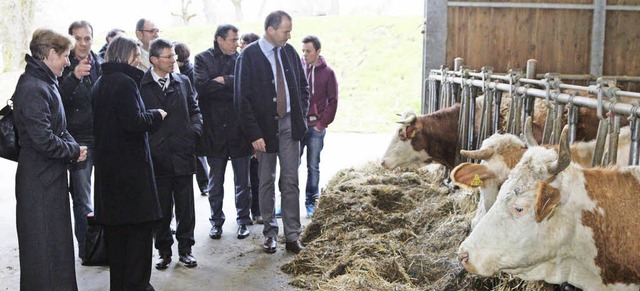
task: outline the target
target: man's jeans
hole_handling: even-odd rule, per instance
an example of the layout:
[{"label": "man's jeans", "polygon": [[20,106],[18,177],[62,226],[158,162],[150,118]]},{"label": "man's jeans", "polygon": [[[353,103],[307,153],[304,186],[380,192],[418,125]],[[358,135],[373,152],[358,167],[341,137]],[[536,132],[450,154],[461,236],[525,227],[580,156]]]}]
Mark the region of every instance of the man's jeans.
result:
[{"label": "man's jeans", "polygon": [[80,257],[84,256],[84,240],[88,226],[87,215],[92,212],[92,188],[91,179],[94,160],[94,155],[95,147],[82,143],[78,144],[82,146],[87,146],[87,156],[86,161],[72,164],[69,168],[70,176],[69,191],[71,195],[73,203],[73,212],[75,224],[75,234],[78,244]]},{"label": "man's jeans", "polygon": [[321,132],[316,131],[313,127],[310,127],[305,134],[303,139],[300,144],[301,145],[300,154],[302,156],[305,146],[307,147],[307,175],[306,192],[305,205],[310,205],[315,203],[319,197],[319,185],[320,172],[319,170],[320,156],[324,143],[324,139],[326,132],[326,128]]},{"label": "man's jeans", "polygon": [[[251,202],[251,194],[249,184],[249,174],[250,156],[244,156],[246,157],[232,158],[231,162],[234,174],[235,205],[236,205],[237,218],[236,218],[238,225],[249,225],[251,222],[250,214]],[[209,195],[209,200],[211,212],[210,223],[214,226],[222,226],[226,219],[223,209],[224,187],[223,189],[225,172],[228,159],[207,157],[210,168],[211,188]]]}]

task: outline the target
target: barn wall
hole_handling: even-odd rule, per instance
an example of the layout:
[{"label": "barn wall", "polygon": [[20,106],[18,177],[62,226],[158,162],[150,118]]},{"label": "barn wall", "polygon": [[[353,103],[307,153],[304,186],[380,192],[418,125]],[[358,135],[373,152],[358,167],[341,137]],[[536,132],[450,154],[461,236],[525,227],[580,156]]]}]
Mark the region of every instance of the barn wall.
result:
[{"label": "barn wall", "polygon": [[468,67],[478,69],[484,66],[493,66],[495,72],[506,72],[511,68],[524,68],[528,59],[538,59],[538,72],[560,72],[566,74],[580,74],[589,73],[592,12],[580,10],[569,10],[502,8],[468,7],[448,7],[448,31],[446,47],[446,59],[450,62],[456,57],[462,57]]},{"label": "barn wall", "polygon": [[[530,3],[539,4],[539,1],[527,0],[467,0],[461,1],[425,0],[428,6],[429,2],[445,2],[447,28],[445,49],[445,64],[451,67],[454,57],[462,57],[468,67],[478,69],[484,66],[493,66],[495,72],[505,72],[510,68],[525,68],[527,59],[538,59],[538,72],[559,72],[565,74],[590,74],[593,20],[593,9],[566,9],[506,8],[461,6],[455,3],[501,3],[526,5]],[[605,38],[602,69],[603,75],[617,75],[640,76],[640,54],[634,53],[640,51],[640,11],[626,11],[617,9],[606,9]],[[545,4],[558,4],[588,7],[594,4],[594,0],[545,0]],[[605,0],[609,8],[615,5],[636,8],[640,7],[640,0]],[[426,74],[431,68],[427,67]]]}]

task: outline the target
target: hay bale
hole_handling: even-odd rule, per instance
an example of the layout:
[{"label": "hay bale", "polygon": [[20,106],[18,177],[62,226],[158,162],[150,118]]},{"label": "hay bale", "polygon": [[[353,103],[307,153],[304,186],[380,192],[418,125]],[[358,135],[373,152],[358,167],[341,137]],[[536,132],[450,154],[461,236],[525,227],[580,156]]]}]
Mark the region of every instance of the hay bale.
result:
[{"label": "hay bale", "polygon": [[526,282],[505,274],[489,278],[468,274],[457,261],[457,248],[468,234],[471,220],[474,216],[478,201],[478,193],[466,190],[453,191],[443,184],[444,168],[431,166],[385,170],[376,163],[370,163],[360,168],[343,169],[333,177],[321,196],[312,221],[303,231],[300,239],[308,246],[289,263],[281,267],[282,271],[295,277],[290,284],[300,288],[315,290],[552,290],[554,286],[541,282]]}]

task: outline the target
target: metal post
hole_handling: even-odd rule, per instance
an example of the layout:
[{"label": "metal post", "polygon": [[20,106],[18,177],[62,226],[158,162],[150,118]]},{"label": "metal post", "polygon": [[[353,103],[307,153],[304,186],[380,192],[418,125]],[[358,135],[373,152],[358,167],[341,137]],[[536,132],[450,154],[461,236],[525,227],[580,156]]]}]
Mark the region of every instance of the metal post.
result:
[{"label": "metal post", "polygon": [[593,15],[593,19],[591,43],[590,70],[590,74],[599,76],[603,74],[604,48],[605,38],[606,16],[607,0],[594,0],[593,3],[594,8]]},{"label": "metal post", "polygon": [[[430,70],[438,68],[446,63],[446,49],[447,27],[447,0],[425,0],[424,11],[425,21],[424,19],[423,54],[423,69],[422,80],[425,80],[428,76]],[[422,104],[425,104],[428,93],[423,90],[422,95]]]}]

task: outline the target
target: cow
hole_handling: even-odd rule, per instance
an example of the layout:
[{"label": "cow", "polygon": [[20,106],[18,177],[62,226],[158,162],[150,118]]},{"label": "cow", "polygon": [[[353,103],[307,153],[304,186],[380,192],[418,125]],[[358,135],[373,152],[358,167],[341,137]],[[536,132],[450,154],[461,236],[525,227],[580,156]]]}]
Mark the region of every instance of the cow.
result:
[{"label": "cow", "polygon": [[[410,111],[405,111],[397,131],[395,132],[383,157],[381,164],[384,168],[393,169],[400,166],[434,161],[441,164],[451,170],[455,165],[455,152],[457,144],[457,138],[458,121],[461,108],[461,104],[457,103],[450,107],[425,115],[417,115]],[[578,124],[576,130],[576,141],[588,141],[596,138],[599,119],[595,110],[580,106]],[[547,112],[546,100],[536,98],[533,120],[533,134],[538,143],[542,139],[544,124]],[[503,98],[500,113],[502,122],[501,131],[505,128],[510,98]],[[481,112],[484,96],[476,98],[476,112]],[[479,132],[481,115],[476,113],[474,133]],[[624,118],[621,124],[625,126],[629,122]]]},{"label": "cow", "polygon": [[[471,189],[479,189],[480,197],[476,214],[471,223],[472,230],[494,203],[500,187],[511,171],[520,160],[528,146],[537,145],[531,134],[531,120],[528,117],[525,128],[525,134],[530,142],[526,144],[513,134],[495,134],[484,140],[480,149],[473,151],[461,151],[462,156],[469,158],[482,160],[480,164],[468,163],[463,163],[455,167],[450,175],[453,184],[462,188]],[[572,160],[584,167],[590,167],[597,141],[593,140],[588,142],[576,142],[570,148]],[[630,130],[627,125],[621,129],[618,141],[617,165],[627,165],[629,160],[630,138]],[[543,145],[547,147],[558,147],[554,145]]]},{"label": "cow", "polygon": [[584,168],[571,162],[566,126],[562,133],[559,149],[539,146],[528,149],[502,186],[495,203],[458,249],[458,260],[467,271],[484,276],[490,276],[501,271],[512,274],[525,280],[541,280],[555,284],[566,282],[585,290],[639,290],[640,286],[640,177],[640,167]]}]

